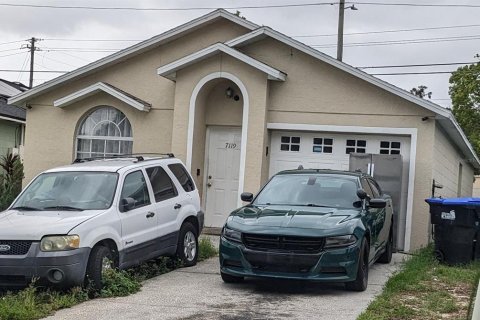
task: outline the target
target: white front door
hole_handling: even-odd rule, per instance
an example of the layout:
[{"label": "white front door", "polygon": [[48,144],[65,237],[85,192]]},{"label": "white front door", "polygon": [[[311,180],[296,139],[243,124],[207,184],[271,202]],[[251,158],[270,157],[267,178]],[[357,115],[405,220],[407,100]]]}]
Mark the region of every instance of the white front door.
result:
[{"label": "white front door", "polygon": [[240,164],[241,140],[241,128],[237,127],[209,127],[208,133],[207,150],[207,155],[206,190],[206,209],[205,226],[210,227],[222,227],[231,211],[236,208],[238,201],[239,170]]}]

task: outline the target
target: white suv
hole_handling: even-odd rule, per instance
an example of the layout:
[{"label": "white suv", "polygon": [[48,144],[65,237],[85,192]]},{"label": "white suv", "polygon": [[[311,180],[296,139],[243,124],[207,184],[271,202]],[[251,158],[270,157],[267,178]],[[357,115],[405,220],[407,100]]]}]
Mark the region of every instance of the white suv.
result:
[{"label": "white suv", "polygon": [[137,156],[97,160],[93,159],[76,160],[74,164],[45,171],[36,177],[23,191],[9,208],[0,214],[0,285],[23,285],[35,278],[51,284],[64,287],[84,284],[88,278],[96,288],[101,288],[103,270],[113,267],[123,269],[162,255],[176,256],[182,260],[184,266],[196,265],[198,250],[198,236],[203,228],[204,214],[200,207],[199,195],[193,180],[181,162],[171,154],[158,157]]}]

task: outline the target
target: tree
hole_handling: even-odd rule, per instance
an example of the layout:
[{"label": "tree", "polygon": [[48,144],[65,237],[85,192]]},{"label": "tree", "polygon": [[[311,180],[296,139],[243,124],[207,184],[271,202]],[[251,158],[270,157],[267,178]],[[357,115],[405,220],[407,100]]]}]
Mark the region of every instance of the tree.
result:
[{"label": "tree", "polygon": [[3,156],[0,160],[0,167],[3,171],[0,175],[0,211],[5,210],[13,201],[21,191],[22,185],[22,181],[24,177],[23,169],[23,165],[20,159],[17,155],[8,154],[7,156]]},{"label": "tree", "polygon": [[421,85],[416,88],[413,88],[409,91],[413,94],[418,97],[423,98],[427,97],[431,100],[432,92],[428,92],[426,91],[428,87],[423,85]]},{"label": "tree", "polygon": [[[477,154],[480,154],[480,61],[472,64],[460,67],[455,71],[452,74],[449,80],[450,85],[449,92],[452,102],[452,112],[474,148]],[[478,53],[475,57],[479,58]]]}]

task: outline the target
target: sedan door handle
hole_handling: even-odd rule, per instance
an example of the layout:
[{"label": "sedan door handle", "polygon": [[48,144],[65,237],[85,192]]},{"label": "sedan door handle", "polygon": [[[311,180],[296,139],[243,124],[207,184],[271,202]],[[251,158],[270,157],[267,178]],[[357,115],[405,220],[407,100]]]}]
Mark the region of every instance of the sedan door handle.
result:
[{"label": "sedan door handle", "polygon": [[180,209],[182,205],[177,203],[177,204],[174,205],[174,209]]},{"label": "sedan door handle", "polygon": [[155,216],[155,213],[153,212],[148,212],[148,215],[147,213],[146,218],[151,218]]}]

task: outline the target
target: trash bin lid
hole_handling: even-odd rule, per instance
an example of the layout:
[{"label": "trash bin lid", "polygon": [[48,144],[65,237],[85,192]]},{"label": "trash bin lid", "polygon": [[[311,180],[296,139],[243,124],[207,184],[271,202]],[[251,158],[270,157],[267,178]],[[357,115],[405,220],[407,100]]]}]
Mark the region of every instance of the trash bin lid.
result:
[{"label": "trash bin lid", "polygon": [[447,199],[439,198],[433,198],[425,199],[426,202],[430,204],[434,204],[453,205],[461,205],[466,206],[464,205],[473,206],[480,206],[480,198],[466,197],[462,198],[445,198]]}]

